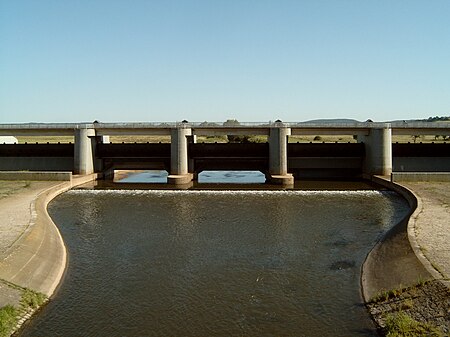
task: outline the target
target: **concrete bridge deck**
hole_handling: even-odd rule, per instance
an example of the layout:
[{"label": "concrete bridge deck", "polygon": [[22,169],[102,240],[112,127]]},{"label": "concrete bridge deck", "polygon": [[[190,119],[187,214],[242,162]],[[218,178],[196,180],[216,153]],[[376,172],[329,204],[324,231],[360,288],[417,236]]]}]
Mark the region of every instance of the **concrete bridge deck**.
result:
[{"label": "concrete bridge deck", "polygon": [[[366,122],[346,123],[284,123],[279,121],[263,123],[236,123],[232,122],[218,123],[209,122],[197,123],[179,122],[157,123],[58,123],[0,124],[0,135],[16,136],[25,135],[74,135],[74,145],[67,144],[53,147],[50,143],[46,149],[38,144],[28,147],[0,145],[0,169],[56,170],[72,171],[76,174],[87,174],[122,169],[165,168],[169,173],[169,181],[176,183],[188,181],[202,170],[211,169],[215,170],[224,169],[259,170],[265,173],[271,183],[293,184],[294,176],[301,177],[307,170],[318,172],[323,169],[328,175],[331,169],[339,170],[343,173],[374,175],[389,175],[393,170],[408,171],[450,171],[449,144],[392,145],[392,134],[450,136],[450,123],[407,122],[383,123]],[[267,135],[269,141],[265,144],[196,144],[197,135]],[[288,137],[292,135],[353,135],[357,140],[358,144],[288,144]],[[109,135],[170,135],[171,144],[107,144]]]}]

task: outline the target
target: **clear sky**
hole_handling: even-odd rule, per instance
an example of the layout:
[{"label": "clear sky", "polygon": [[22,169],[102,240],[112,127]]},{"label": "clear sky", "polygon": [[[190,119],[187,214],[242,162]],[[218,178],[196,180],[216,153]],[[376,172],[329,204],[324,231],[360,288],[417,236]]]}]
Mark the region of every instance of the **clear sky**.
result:
[{"label": "clear sky", "polygon": [[266,121],[278,119],[288,122],[324,118],[349,118],[379,121],[416,118],[450,114],[450,0],[444,0],[292,0],[207,0],[203,1],[183,0],[104,0],[0,0],[0,123],[24,122],[141,121],[222,121],[233,118],[243,121]]}]

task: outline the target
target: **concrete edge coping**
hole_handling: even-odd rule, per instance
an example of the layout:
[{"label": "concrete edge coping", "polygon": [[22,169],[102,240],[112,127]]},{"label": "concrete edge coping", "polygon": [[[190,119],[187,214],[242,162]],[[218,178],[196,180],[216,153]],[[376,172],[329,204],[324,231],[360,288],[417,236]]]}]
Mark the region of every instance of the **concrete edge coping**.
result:
[{"label": "concrete edge coping", "polygon": [[58,269],[57,275],[46,293],[48,297],[52,296],[63,278],[66,269],[67,263],[67,249],[64,241],[60,231],[58,227],[54,222],[48,213],[47,208],[49,203],[56,197],[72,188],[96,179],[98,175],[94,174],[84,176],[80,176],[73,178],[71,173],[71,178],[69,183],[61,184],[47,190],[41,193],[49,192],[45,195],[45,199],[42,205],[43,206],[42,213],[49,226],[53,226],[58,234],[59,244],[63,251],[63,256],[61,260],[61,263]]},{"label": "concrete edge coping", "polygon": [[[371,180],[402,195],[407,200],[412,208],[412,198],[415,199],[416,207],[409,216],[406,229],[407,229],[407,235],[409,243],[417,259],[423,266],[433,279],[444,281],[444,276],[434,268],[428,258],[422,252],[418,243],[415,233],[417,219],[423,210],[423,203],[420,197],[410,189],[398,183],[391,181],[387,176],[373,176]],[[381,243],[385,240],[383,239],[378,243]]]},{"label": "concrete edge coping", "polygon": [[[33,202],[32,204],[34,207],[38,203],[40,207],[39,207],[35,210],[36,218],[40,215],[43,217],[42,221],[46,222],[47,226],[52,226],[56,231],[57,235],[58,245],[62,252],[62,256],[57,269],[56,275],[47,288],[41,291],[51,298],[63,277],[67,264],[67,250],[66,246],[59,229],[53,221],[48,213],[47,208],[50,201],[60,194],[72,188],[72,183],[65,183],[59,184],[41,192]],[[38,209],[41,207],[43,209]]]}]

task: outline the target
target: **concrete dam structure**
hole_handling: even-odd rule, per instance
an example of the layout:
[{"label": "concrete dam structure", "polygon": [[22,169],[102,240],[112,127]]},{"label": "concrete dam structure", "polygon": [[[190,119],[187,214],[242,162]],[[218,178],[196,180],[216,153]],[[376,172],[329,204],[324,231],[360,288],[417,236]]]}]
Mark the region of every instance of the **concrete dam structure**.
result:
[{"label": "concrete dam structure", "polygon": [[[113,177],[115,170],[167,170],[169,184],[184,184],[196,179],[199,173],[205,170],[256,170],[264,173],[269,183],[287,185],[293,184],[294,179],[321,178],[347,178],[377,175],[389,175],[393,172],[450,172],[450,143],[392,143],[392,135],[440,135],[450,136],[450,123],[375,123],[371,122],[334,124],[310,123],[249,123],[230,126],[216,123],[109,123],[59,124],[0,124],[0,136],[74,136],[74,144],[0,144],[0,171],[67,171],[82,175],[101,172],[107,178]],[[265,143],[196,143],[197,136],[220,136],[225,135],[264,135],[269,140]],[[289,143],[289,137],[299,135],[351,135],[358,141],[354,143]],[[130,136],[143,135],[161,135],[170,136],[170,143],[109,143],[108,136],[114,135]]]}]

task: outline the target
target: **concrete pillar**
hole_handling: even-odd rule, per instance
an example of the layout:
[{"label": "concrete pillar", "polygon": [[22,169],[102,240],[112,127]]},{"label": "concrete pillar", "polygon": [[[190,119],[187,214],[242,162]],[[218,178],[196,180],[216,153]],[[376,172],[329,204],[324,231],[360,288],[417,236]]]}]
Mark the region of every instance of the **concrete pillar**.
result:
[{"label": "concrete pillar", "polygon": [[[188,158],[188,172],[193,174],[192,177],[193,180],[198,180],[198,174],[195,174],[194,159],[192,158]],[[187,136],[187,143],[189,144],[193,144],[197,143],[197,135],[190,135],[192,136]]]},{"label": "concrete pillar", "polygon": [[74,173],[82,175],[90,174],[94,173],[94,153],[93,149],[95,140],[95,129],[90,129],[85,128],[83,129],[75,129],[74,150]]},{"label": "concrete pillar", "polygon": [[271,128],[269,138],[269,176],[271,182],[277,184],[289,185],[294,183],[294,179],[292,175],[288,173],[288,162],[287,151],[288,137],[291,133],[291,129],[287,127],[280,125]]},{"label": "concrete pillar", "polygon": [[171,164],[170,173],[168,177],[168,182],[172,184],[184,184],[189,183],[192,179],[192,174],[189,173],[188,156],[188,139],[187,137],[192,135],[192,129],[186,125],[181,125],[171,130]]},{"label": "concrete pillar", "polygon": [[390,124],[386,123],[383,127],[377,127],[371,128],[368,136],[364,136],[360,139],[365,143],[365,159],[363,169],[364,173],[370,175],[390,175],[392,172],[392,132]]}]

